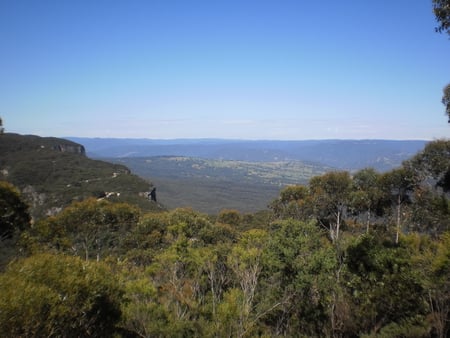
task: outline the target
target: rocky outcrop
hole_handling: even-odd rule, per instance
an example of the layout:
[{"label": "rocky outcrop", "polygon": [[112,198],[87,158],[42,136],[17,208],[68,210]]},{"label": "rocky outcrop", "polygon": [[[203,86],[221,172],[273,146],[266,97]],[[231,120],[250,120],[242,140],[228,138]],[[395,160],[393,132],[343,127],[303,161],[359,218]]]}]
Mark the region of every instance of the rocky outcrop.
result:
[{"label": "rocky outcrop", "polygon": [[69,153],[78,154],[85,156],[86,153],[85,150],[84,146],[77,144],[57,144],[52,147],[53,149],[61,152],[65,152]]}]

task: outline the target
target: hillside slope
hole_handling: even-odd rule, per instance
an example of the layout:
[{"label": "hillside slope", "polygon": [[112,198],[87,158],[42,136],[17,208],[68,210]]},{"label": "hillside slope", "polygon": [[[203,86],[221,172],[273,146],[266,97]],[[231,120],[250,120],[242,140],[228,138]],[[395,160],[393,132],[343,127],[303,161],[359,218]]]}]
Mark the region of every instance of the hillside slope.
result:
[{"label": "hillside slope", "polygon": [[32,216],[36,218],[56,213],[73,201],[80,200],[90,197],[104,198],[108,196],[113,200],[121,201],[136,204],[145,210],[157,209],[159,207],[147,200],[146,194],[150,189],[150,182],[130,173],[129,169],[123,165],[110,163],[86,157],[84,147],[79,144],[64,139],[7,133],[0,136],[0,180],[4,180],[13,184],[21,191],[24,198],[30,206]]}]

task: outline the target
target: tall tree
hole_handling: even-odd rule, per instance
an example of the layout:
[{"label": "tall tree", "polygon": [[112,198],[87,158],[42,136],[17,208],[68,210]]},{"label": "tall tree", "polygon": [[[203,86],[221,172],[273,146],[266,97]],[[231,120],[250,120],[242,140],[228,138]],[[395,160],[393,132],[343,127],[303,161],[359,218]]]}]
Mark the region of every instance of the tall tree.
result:
[{"label": "tall tree", "polygon": [[326,231],[316,226],[314,221],[308,223],[291,219],[273,222],[268,247],[264,255],[264,265],[261,291],[263,292],[262,298],[266,303],[281,304],[264,318],[265,323],[272,327],[272,336],[299,336],[318,337],[329,336],[333,330],[330,319],[335,312],[333,295],[333,291],[336,286],[335,280],[332,276],[338,264],[336,260],[335,248],[326,238]]},{"label": "tall tree", "polygon": [[338,241],[342,225],[345,219],[350,198],[351,185],[352,181],[349,173],[345,171],[339,172],[330,172],[323,175],[313,177],[310,181],[310,189],[314,204],[316,207],[316,216],[321,225],[329,230],[330,237],[333,242],[337,242]]},{"label": "tall tree", "polygon": [[353,190],[351,194],[352,206],[358,213],[366,213],[366,232],[368,233],[370,228],[372,215],[378,204],[381,198],[381,190],[379,186],[380,174],[371,168],[359,170],[353,177]]},{"label": "tall tree", "polygon": [[441,188],[445,192],[450,191],[450,141],[446,140],[436,140],[427,144],[423,151],[419,153],[406,163],[409,166],[419,175],[421,180],[425,181],[431,178],[436,188]]},{"label": "tall tree", "polygon": [[391,200],[394,209],[396,230],[395,242],[397,245],[399,241],[399,237],[402,226],[405,213],[404,210],[404,205],[411,202],[411,198],[410,196],[416,185],[413,173],[406,168],[402,167],[391,171],[392,172],[385,173],[381,178],[381,183],[386,197]]},{"label": "tall tree", "polygon": [[255,300],[256,290],[260,280],[260,275],[263,267],[262,260],[263,254],[267,246],[268,240],[268,234],[265,230],[254,229],[244,232],[238,242],[232,248],[228,258],[228,265],[235,275],[237,283],[240,286],[239,291],[235,291],[239,296],[238,325],[236,332],[236,336],[243,337],[252,331],[259,315],[254,313],[255,305]]},{"label": "tall tree", "polygon": [[450,124],[450,84],[446,84],[448,85],[445,87],[444,86],[443,93],[442,102],[445,106],[446,111],[445,112],[449,119],[448,121]]},{"label": "tall tree", "polygon": [[[440,33],[445,32],[450,35],[450,0],[433,0],[433,11],[435,15],[436,19],[438,23],[438,27],[434,28]],[[450,84],[447,84],[443,91],[442,103],[446,106],[446,114],[449,118],[448,122],[450,123]]]}]

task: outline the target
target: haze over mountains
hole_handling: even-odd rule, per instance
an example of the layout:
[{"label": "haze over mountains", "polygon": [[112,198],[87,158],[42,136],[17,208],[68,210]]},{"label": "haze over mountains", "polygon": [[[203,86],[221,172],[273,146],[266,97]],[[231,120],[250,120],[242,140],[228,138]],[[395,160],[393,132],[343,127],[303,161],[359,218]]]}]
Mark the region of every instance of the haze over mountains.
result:
[{"label": "haze over mountains", "polygon": [[307,184],[310,178],[334,170],[346,170],[352,172],[368,167],[372,167],[381,172],[387,171],[400,166],[403,161],[410,158],[423,148],[427,141],[355,140],[273,141],[261,141],[212,139],[179,139],[169,140],[84,138],[70,137],[69,139],[83,145],[89,157],[100,159],[124,165],[129,168],[133,173],[154,183],[157,188],[159,201],[168,208],[190,207],[205,213],[214,214],[223,209],[236,209],[242,212],[253,212],[266,209],[268,204],[276,198],[284,186],[294,184]]},{"label": "haze over mountains", "polygon": [[119,158],[165,156],[175,156],[196,157],[205,159],[262,162],[296,161],[311,162],[338,169],[356,170],[368,167],[372,167],[379,171],[386,171],[399,166],[405,160],[422,150],[427,141],[421,140],[321,140],[297,141],[277,141],[263,140],[259,141],[241,140],[206,139],[186,139],[164,140],[141,139],[91,138],[67,137],[69,139],[85,146],[88,156],[95,158]]}]

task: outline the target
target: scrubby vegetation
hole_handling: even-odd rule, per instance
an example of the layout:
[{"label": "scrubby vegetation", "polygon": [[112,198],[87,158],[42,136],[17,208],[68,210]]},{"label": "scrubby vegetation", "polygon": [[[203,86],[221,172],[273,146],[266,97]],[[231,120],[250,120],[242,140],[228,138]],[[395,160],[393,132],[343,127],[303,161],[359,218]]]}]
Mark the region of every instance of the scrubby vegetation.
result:
[{"label": "scrubby vegetation", "polygon": [[207,337],[447,337],[450,329],[450,213],[450,141],[441,140],[429,143],[425,149],[399,168],[383,174],[368,168],[352,174],[344,171],[327,173],[312,178],[307,185],[294,185],[284,188],[265,213],[243,214],[235,210],[224,210],[212,217],[188,208],[160,212],[146,212],[132,204],[88,199],[71,204],[55,216],[43,218],[32,225],[19,193],[11,184],[0,184],[2,212],[1,222],[2,270],[0,277],[0,330],[5,337],[28,336]]}]

